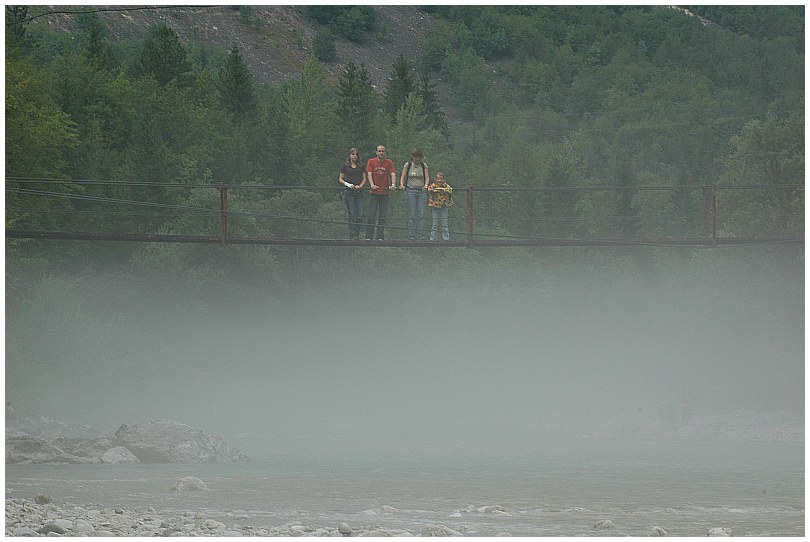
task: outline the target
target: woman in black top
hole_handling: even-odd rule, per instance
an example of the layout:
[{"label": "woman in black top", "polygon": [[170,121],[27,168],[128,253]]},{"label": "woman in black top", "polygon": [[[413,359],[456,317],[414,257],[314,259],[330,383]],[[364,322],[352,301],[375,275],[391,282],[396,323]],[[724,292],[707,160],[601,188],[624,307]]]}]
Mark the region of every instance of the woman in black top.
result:
[{"label": "woman in black top", "polygon": [[341,168],[339,176],[339,182],[344,188],[342,191],[342,196],[348,212],[348,225],[349,239],[359,239],[360,226],[363,219],[363,194],[362,187],[365,185],[366,179],[363,166],[359,160],[359,152],[357,148],[350,148],[346,162]]}]

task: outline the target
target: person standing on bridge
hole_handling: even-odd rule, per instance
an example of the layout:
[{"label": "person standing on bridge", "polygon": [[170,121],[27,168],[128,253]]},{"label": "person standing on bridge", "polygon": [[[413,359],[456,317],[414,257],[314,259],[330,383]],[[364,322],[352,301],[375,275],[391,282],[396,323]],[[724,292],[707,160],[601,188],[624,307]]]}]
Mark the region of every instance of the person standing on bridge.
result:
[{"label": "person standing on bridge", "polygon": [[411,161],[404,163],[399,185],[401,190],[406,190],[408,214],[408,240],[425,240],[425,214],[428,195],[427,189],[430,182],[429,166],[423,162],[424,155],[420,149],[414,148],[411,152]]},{"label": "person standing on bridge", "polygon": [[437,173],[435,182],[430,184],[427,189],[429,194],[428,206],[432,208],[432,227],[430,237],[430,241],[436,241],[439,227],[441,227],[441,234],[444,241],[450,241],[449,223],[448,223],[449,207],[453,205],[452,194],[452,187],[445,181],[445,177],[443,173]]},{"label": "person standing on bridge", "polygon": [[[389,202],[389,190],[396,190],[396,178],[394,164],[387,156],[387,150],[385,145],[377,145],[376,156],[367,161],[366,172],[370,187],[370,198],[368,209],[366,236],[366,240],[384,240],[384,232]],[[376,238],[375,235],[375,225],[376,227]]]},{"label": "person standing on bridge", "polygon": [[366,182],[365,170],[359,160],[359,152],[357,148],[350,148],[346,162],[342,167],[339,174],[339,183],[346,188],[341,190],[342,196],[347,209],[348,217],[348,234],[350,240],[358,240],[363,219],[363,193],[362,189]]}]

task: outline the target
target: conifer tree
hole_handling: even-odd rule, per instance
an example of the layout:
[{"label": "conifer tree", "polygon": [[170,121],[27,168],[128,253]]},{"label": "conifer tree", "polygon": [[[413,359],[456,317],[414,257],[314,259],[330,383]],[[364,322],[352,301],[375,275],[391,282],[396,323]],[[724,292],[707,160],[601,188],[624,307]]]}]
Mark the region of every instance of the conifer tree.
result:
[{"label": "conifer tree", "polygon": [[430,84],[430,79],[428,73],[424,73],[420,76],[416,93],[422,101],[428,125],[446,136],[448,135],[446,121],[443,113],[440,108],[436,93]]},{"label": "conifer tree", "polygon": [[395,60],[392,72],[389,78],[387,87],[384,94],[384,112],[395,124],[397,113],[406,101],[408,95],[416,90],[416,86],[414,82],[413,75],[414,68],[412,64],[404,55],[404,53],[400,53]]},{"label": "conifer tree", "polygon": [[344,129],[353,145],[361,148],[369,143],[372,120],[375,112],[375,98],[373,94],[369,73],[364,64],[357,66],[351,59],[347,64],[338,81],[338,115]]},{"label": "conifer tree", "polygon": [[191,66],[186,57],[186,51],[175,31],[164,23],[160,23],[152,28],[141,52],[136,69],[138,74],[142,76],[153,76],[160,86],[165,86],[174,79],[181,80],[191,71]]},{"label": "conifer tree", "polygon": [[97,14],[92,13],[84,16],[82,20],[86,41],[84,47],[84,54],[96,68],[111,70],[114,66],[114,57],[110,43],[106,39],[106,27]]},{"label": "conifer tree", "polygon": [[255,118],[257,107],[257,97],[254,85],[254,79],[238,48],[234,45],[231,49],[226,62],[220,70],[217,85],[222,105],[232,116],[235,120],[242,121]]}]

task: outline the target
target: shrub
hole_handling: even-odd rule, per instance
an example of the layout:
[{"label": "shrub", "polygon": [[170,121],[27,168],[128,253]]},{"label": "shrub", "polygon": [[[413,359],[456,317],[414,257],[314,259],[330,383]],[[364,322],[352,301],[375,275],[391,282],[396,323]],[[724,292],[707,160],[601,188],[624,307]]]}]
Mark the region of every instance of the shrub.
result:
[{"label": "shrub", "polygon": [[438,71],[441,67],[444,60],[451,51],[453,46],[450,35],[450,27],[445,23],[439,23],[437,26],[427,31],[421,53],[421,63],[424,68],[433,71]]},{"label": "shrub", "polygon": [[355,43],[362,42],[366,33],[373,29],[375,21],[375,12],[373,6],[308,6],[306,10],[307,16],[318,23],[328,26],[335,34]]},{"label": "shrub", "polygon": [[373,6],[354,6],[341,12],[333,22],[332,27],[337,34],[355,43],[359,43],[363,41],[365,34],[373,28],[375,19],[375,15]]},{"label": "shrub", "polygon": [[322,30],[316,34],[313,40],[313,51],[315,56],[319,61],[326,62],[330,62],[337,59],[337,54],[334,35],[328,30]]}]

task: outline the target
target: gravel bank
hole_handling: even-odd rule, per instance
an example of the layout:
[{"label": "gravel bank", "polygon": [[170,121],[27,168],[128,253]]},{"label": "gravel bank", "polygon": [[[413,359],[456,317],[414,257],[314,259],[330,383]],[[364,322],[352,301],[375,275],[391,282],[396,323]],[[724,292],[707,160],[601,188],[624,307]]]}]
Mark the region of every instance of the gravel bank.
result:
[{"label": "gravel bank", "polygon": [[[6,536],[136,536],[140,537],[163,536],[223,536],[227,537],[244,536],[414,536],[414,533],[379,529],[374,527],[353,527],[345,523],[327,526],[318,526],[291,524],[272,527],[250,525],[250,519],[241,514],[234,514],[234,521],[225,523],[192,511],[158,510],[152,507],[132,510],[105,507],[100,504],[75,505],[68,503],[58,505],[43,494],[32,500],[17,498],[6,498]],[[446,531],[446,535],[461,534],[441,525],[430,525],[431,532]]]}]

